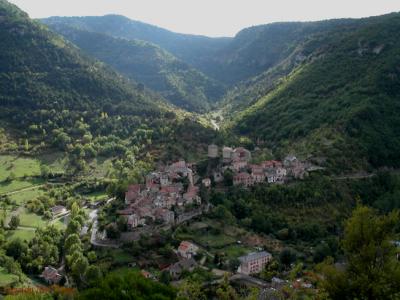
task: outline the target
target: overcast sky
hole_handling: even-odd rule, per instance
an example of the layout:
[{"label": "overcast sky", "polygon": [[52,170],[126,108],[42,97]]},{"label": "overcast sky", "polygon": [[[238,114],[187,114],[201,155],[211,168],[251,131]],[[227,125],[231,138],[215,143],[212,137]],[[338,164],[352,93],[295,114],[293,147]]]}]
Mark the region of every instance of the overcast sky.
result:
[{"label": "overcast sky", "polygon": [[120,14],[133,19],[160,26],[177,32],[217,36],[232,36],[245,27],[279,21],[304,21],[348,17],[363,17],[382,14],[395,11],[400,11],[400,0],[10,0],[28,13],[33,18],[39,18],[51,16],[77,16],[113,14]]}]

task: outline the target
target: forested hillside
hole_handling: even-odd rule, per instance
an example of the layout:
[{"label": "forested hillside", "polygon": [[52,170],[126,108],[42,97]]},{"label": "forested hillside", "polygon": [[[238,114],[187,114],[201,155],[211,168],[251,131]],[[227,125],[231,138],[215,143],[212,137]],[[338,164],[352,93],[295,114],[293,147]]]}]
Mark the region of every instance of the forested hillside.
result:
[{"label": "forested hillside", "polygon": [[[396,129],[400,124],[399,112],[400,82],[400,46],[399,42],[400,14],[389,15],[361,20],[355,25],[350,25],[344,28],[340,26],[328,33],[312,36],[302,47],[303,60],[288,76],[281,79],[271,91],[265,90],[265,96],[259,98],[251,107],[240,113],[234,122],[233,128],[237,133],[244,134],[263,140],[276,149],[294,150],[306,156],[312,155],[326,161],[327,165],[334,166],[340,169],[353,168],[391,166],[399,167],[399,134]],[[253,87],[255,96],[258,87],[257,82]],[[250,102],[256,99],[246,99]]]},{"label": "forested hillside", "polygon": [[[7,132],[12,131],[19,140],[25,140],[25,148],[35,151],[53,146],[74,154],[77,159],[78,166],[83,167],[82,159],[93,157],[97,155],[120,155],[130,151],[137,152],[157,139],[169,139],[173,141],[175,133],[182,128],[196,127],[196,121],[184,121],[185,115],[177,110],[173,111],[162,98],[125,79],[102,64],[83,55],[80,50],[39,23],[31,21],[26,14],[6,1],[0,0],[0,7],[0,79],[0,117]],[[21,146],[17,144],[11,143],[4,148],[15,149]],[[185,135],[179,132],[183,144]],[[191,145],[193,136],[188,136]],[[197,129],[200,136],[203,129]],[[136,150],[132,149],[133,144]]]},{"label": "forested hillside", "polygon": [[114,37],[124,38],[129,40],[136,39],[150,42],[156,44],[172,53],[177,57],[199,69],[205,71],[204,64],[208,62],[210,57],[217,51],[229,43],[232,38],[213,38],[202,36],[176,33],[162,28],[141,22],[132,20],[120,15],[108,15],[99,17],[53,17],[42,20],[45,24],[52,25],[62,24],[73,26],[80,29],[110,35]]},{"label": "forested hillside", "polygon": [[113,67],[119,72],[127,77],[143,84],[155,91],[160,92],[162,96],[172,103],[180,107],[190,111],[202,111],[209,110],[211,105],[222,97],[224,90],[221,84],[219,84],[175,57],[165,50],[154,44],[148,42],[137,40],[130,40],[119,38],[115,38],[109,35],[79,29],[60,23],[55,24],[49,23],[50,28],[60,34],[83,50],[88,54],[104,62]]}]

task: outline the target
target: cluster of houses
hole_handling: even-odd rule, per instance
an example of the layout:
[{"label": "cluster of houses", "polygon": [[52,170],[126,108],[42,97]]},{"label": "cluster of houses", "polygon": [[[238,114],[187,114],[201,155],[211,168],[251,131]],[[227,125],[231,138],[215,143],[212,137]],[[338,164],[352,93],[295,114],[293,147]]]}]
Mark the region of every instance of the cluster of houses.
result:
[{"label": "cluster of houses", "polygon": [[[169,266],[168,270],[173,279],[178,279],[183,271],[191,271],[197,266],[197,262],[194,258],[199,253],[200,247],[192,242],[186,241],[182,241],[179,246],[176,252],[180,258],[178,262],[170,266]],[[244,256],[239,257],[240,264],[237,271],[238,273],[248,275],[252,275],[260,273],[272,259],[272,255],[265,251],[260,251],[258,252],[254,252]]]},{"label": "cluster of houses", "polygon": [[192,204],[201,205],[201,200],[199,193],[199,187],[194,185],[194,177],[191,165],[182,160],[165,167],[161,170],[150,173],[146,177],[146,184],[138,184],[130,185],[125,195],[125,200],[126,208],[117,212],[127,218],[128,229],[131,230],[140,225],[144,225],[146,220],[150,220],[168,224],[173,224],[176,219],[175,212]]},{"label": "cluster of houses", "polygon": [[[251,152],[243,147],[234,148],[228,147],[222,147],[222,164],[219,170],[215,170],[213,174],[213,178],[216,183],[221,182],[224,178],[223,174],[228,169],[233,172],[233,184],[236,185],[251,186],[255,184],[264,182],[273,183],[284,183],[289,177],[298,179],[299,178],[303,178],[307,172],[306,164],[305,164],[292,155],[286,157],[282,163],[282,161],[272,160],[262,162],[258,164],[251,164]],[[213,159],[219,157],[219,148],[215,145],[208,145],[208,157]]]}]

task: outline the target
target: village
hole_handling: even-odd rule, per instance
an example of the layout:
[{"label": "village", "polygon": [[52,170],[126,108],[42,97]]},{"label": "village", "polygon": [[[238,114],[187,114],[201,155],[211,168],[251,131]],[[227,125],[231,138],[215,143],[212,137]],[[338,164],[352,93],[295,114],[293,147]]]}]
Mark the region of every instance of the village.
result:
[{"label": "village", "polygon": [[[297,179],[303,179],[314,167],[297,159],[294,155],[287,156],[282,161],[270,160],[254,163],[251,151],[241,147],[224,147],[220,148],[212,143],[208,148],[207,156],[208,164],[214,166],[201,176],[196,171],[196,165],[182,160],[158,168],[145,176],[145,183],[129,185],[124,198],[124,208],[117,211],[118,215],[126,220],[127,231],[122,235],[126,238],[122,242],[138,240],[144,234],[156,234],[161,230],[167,230],[189,221],[211,210],[211,204],[201,198],[201,190],[210,191],[213,187],[224,186],[225,176],[230,172],[232,180],[231,185],[248,188],[256,184],[284,184]],[[237,262],[233,270],[215,269],[209,270],[204,266],[207,259],[216,260],[216,254],[212,254],[208,251],[208,247],[197,243],[193,240],[182,240],[179,245],[174,251],[174,262],[160,268],[159,272],[167,272],[173,282],[179,282],[185,274],[192,272],[199,268],[210,271],[217,279],[224,275],[229,275],[230,281],[261,288],[266,292],[270,289],[280,288],[290,283],[274,277],[272,283],[266,282],[258,276],[273,259],[273,255],[259,245],[249,249],[245,254],[234,258]],[[98,232],[96,219],[98,205],[92,205],[93,213],[89,216],[93,222],[91,243],[94,247],[119,249],[121,245],[107,238],[106,231]],[[56,284],[61,280],[62,276],[55,267],[47,266],[41,276],[48,284]],[[51,208],[54,216],[64,215],[68,213],[63,205]],[[155,280],[159,280],[157,275],[145,268],[141,267],[142,276]],[[311,288],[310,284],[299,282],[301,287]],[[138,262],[129,264],[135,266],[142,266],[142,262]],[[234,242],[240,248],[241,241]],[[107,203],[111,202],[116,198],[110,198]]]},{"label": "village", "polygon": [[222,183],[225,172],[229,169],[233,174],[233,185],[239,185],[246,187],[261,183],[276,184],[283,184],[290,179],[303,179],[307,174],[307,165],[292,155],[286,157],[283,161],[271,160],[255,164],[250,163],[252,156],[250,151],[242,147],[235,148],[227,147],[222,147],[222,157],[220,157],[218,145],[208,145],[208,159],[219,159],[218,167],[211,171],[210,177],[200,178],[194,170],[195,166],[182,160],[178,161],[154,171],[147,175],[145,184],[131,184],[125,194],[125,209],[119,210],[118,214],[127,218],[128,229],[133,230],[138,227],[150,224],[163,224],[177,225],[201,214],[209,209],[208,203],[201,202],[200,191],[202,187],[208,189],[214,184]]},{"label": "village", "polygon": [[[224,178],[224,174],[227,169],[233,172],[233,184],[248,187],[258,183],[282,184],[291,179],[302,179],[307,176],[307,172],[310,168],[312,166],[299,160],[293,155],[289,155],[282,161],[272,160],[264,161],[258,164],[251,163],[252,155],[250,151],[242,147],[235,148],[227,147],[222,147],[222,158],[219,163],[217,169],[213,171],[212,176],[215,183],[223,182]],[[211,159],[215,159],[220,157],[219,148],[217,145],[212,144],[208,146],[208,157]],[[207,178],[202,182],[207,185],[211,180]]]},{"label": "village", "polygon": [[[174,228],[199,216],[210,211],[211,204],[201,198],[201,189],[209,191],[214,187],[223,186],[225,177],[228,171],[232,178],[232,185],[248,188],[256,184],[284,184],[297,179],[301,179],[307,176],[310,166],[291,155],[287,156],[283,161],[273,160],[263,161],[257,164],[252,161],[252,152],[244,148],[220,147],[212,144],[208,146],[207,159],[213,167],[200,176],[196,171],[196,165],[182,160],[177,161],[168,165],[159,167],[145,176],[145,183],[129,185],[124,198],[124,208],[117,211],[118,215],[126,220],[128,232],[124,233],[125,242],[139,239],[143,233],[156,235],[158,231]],[[268,289],[271,284],[253,276],[259,274],[274,257],[260,245],[253,248],[244,255],[235,257],[238,263],[233,273],[216,269],[210,270],[216,275],[229,274],[231,280]],[[208,247],[200,245],[193,240],[181,240],[178,247],[174,249],[175,262],[161,268],[159,272],[168,272],[171,280],[179,282],[183,275],[200,268],[207,269],[204,265],[206,259],[213,259],[214,255],[208,252]],[[108,244],[105,231],[92,240],[92,244],[97,247],[120,247],[116,244]],[[156,275],[145,267],[141,267],[141,271],[144,277],[158,280]],[[272,283],[281,285],[288,284],[275,277]],[[44,276],[48,273],[54,275],[49,269],[45,269]],[[133,266],[140,266],[143,264],[139,261]],[[133,240],[125,237],[134,237]],[[238,241],[234,243],[240,244],[242,242]]]}]

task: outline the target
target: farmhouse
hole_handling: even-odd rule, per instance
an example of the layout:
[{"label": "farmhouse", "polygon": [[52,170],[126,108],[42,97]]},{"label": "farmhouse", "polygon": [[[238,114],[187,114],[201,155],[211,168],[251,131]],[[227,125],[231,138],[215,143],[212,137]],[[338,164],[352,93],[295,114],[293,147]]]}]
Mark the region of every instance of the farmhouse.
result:
[{"label": "farmhouse", "polygon": [[55,206],[51,208],[51,212],[53,217],[60,215],[61,215],[67,212],[67,210],[64,206],[58,205],[59,206]]}]

